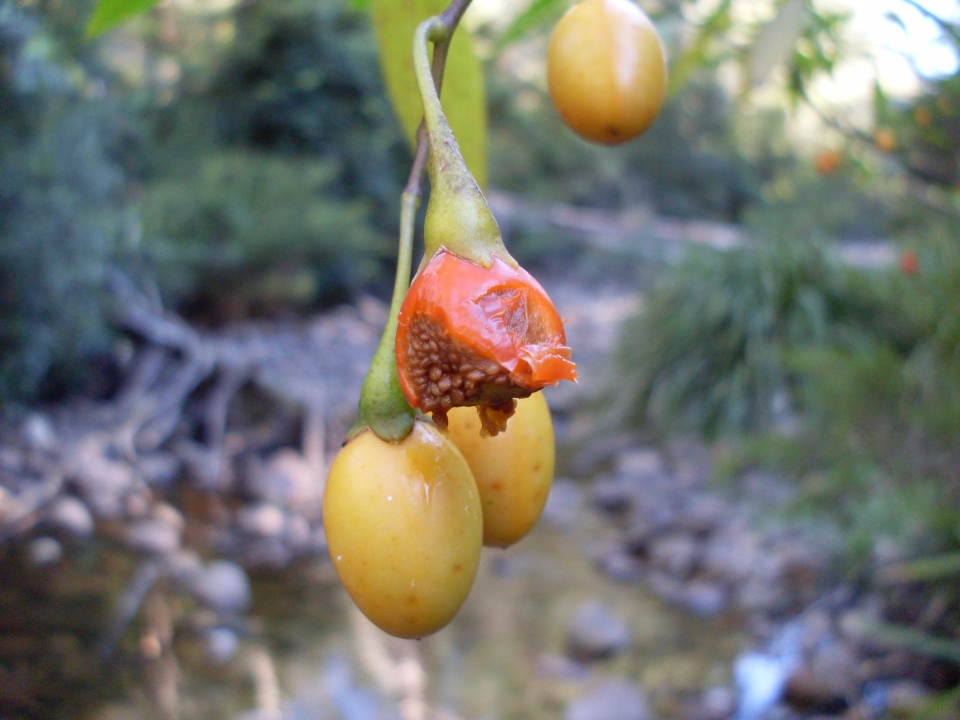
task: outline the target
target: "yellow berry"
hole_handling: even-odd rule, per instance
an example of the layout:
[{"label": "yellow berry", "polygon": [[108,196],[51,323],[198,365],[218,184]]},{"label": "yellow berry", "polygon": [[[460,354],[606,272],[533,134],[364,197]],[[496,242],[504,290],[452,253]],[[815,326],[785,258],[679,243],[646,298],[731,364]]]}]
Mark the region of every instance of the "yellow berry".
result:
[{"label": "yellow berry", "polygon": [[453,408],[448,415],[450,440],[460,449],[474,474],[480,496],[483,515],[483,545],[507,548],[532,530],[543,509],[552,483],[555,459],[554,435],[549,409],[541,393],[536,393],[529,398],[518,400],[515,414],[510,418],[505,431],[493,437],[480,437],[481,422],[474,408]]},{"label": "yellow berry", "polygon": [[396,637],[419,638],[441,629],[452,619],[470,591],[479,562],[482,539],[482,519],[478,490],[470,470],[460,451],[432,424],[417,421],[411,433],[399,443],[384,442],[368,429],[341,448],[330,470],[324,496],[323,518],[331,558],[344,587],[362,612],[377,626]]},{"label": "yellow berry", "polygon": [[584,0],[570,9],[560,20],[550,38],[547,64],[549,93],[559,114],[566,124],[585,139],[604,144],[618,144],[633,138],[644,132],[655,121],[664,100],[667,74],[663,48],[653,24],[642,10],[629,0]]}]

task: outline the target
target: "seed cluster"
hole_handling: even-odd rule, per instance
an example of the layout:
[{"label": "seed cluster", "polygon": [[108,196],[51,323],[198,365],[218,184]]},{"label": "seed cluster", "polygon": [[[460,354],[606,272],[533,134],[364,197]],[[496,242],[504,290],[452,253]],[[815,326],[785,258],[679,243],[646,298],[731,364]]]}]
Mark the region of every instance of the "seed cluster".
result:
[{"label": "seed cluster", "polygon": [[493,359],[480,357],[465,344],[449,336],[438,321],[424,315],[419,315],[411,319],[406,341],[404,367],[409,368],[408,372],[422,411],[432,413],[437,425],[446,426],[446,413],[451,407],[487,404],[498,406],[513,405],[512,398],[530,394],[512,384],[509,372]]}]

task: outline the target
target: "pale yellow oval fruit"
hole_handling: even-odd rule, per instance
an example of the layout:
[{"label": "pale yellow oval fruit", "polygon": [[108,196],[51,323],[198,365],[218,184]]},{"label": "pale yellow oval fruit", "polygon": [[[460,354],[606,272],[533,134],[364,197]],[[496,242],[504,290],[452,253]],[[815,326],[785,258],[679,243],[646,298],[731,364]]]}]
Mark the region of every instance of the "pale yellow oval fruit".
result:
[{"label": "pale yellow oval fruit", "polygon": [[663,48],[653,24],[642,10],[629,0],[584,0],[567,11],[554,29],[549,42],[547,64],[549,92],[559,115],[571,129],[586,139],[603,144],[618,144],[637,136],[647,129],[658,115],[665,96],[667,72]]},{"label": "pale yellow oval fruit", "polygon": [[341,449],[331,467],[324,495],[323,518],[330,555],[343,585],[360,610],[377,626],[396,637],[419,638],[439,630],[451,620],[469,593],[479,562],[482,539],[482,517],[477,486],[462,453],[430,423],[416,422],[412,431],[401,443],[384,442],[367,429]]},{"label": "pale yellow oval fruit", "polygon": [[518,400],[516,412],[509,420],[505,431],[493,437],[480,437],[481,424],[475,409],[466,407],[453,408],[449,413],[449,437],[464,455],[474,475],[480,495],[483,514],[483,545],[505,548],[525,536],[535,524],[543,509],[552,483],[555,460],[555,442],[550,412],[542,393],[536,393],[529,398]]}]

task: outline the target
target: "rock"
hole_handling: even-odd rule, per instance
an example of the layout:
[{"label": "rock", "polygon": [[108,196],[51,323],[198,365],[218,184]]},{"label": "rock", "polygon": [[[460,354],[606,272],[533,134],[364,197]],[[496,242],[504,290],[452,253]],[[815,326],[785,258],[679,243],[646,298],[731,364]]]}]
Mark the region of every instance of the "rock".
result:
[{"label": "rock", "polygon": [[636,489],[633,483],[620,479],[606,479],[596,481],[591,488],[591,499],[594,506],[601,511],[611,514],[619,514],[630,508],[636,497]]},{"label": "rock", "polygon": [[580,521],[582,498],[582,492],[576,482],[567,478],[557,478],[552,485],[542,515],[548,521],[561,530],[570,531],[576,528]]},{"label": "rock", "polygon": [[21,430],[21,437],[25,445],[33,450],[51,454],[56,451],[59,443],[58,438],[51,422],[45,415],[37,412],[31,412],[24,420]]},{"label": "rock", "polygon": [[601,552],[596,558],[597,565],[613,579],[622,582],[629,583],[636,582],[642,579],[644,575],[644,568],[642,562],[635,557],[618,548]]},{"label": "rock", "polygon": [[684,585],[677,599],[678,604],[694,614],[703,617],[712,617],[718,615],[726,609],[729,597],[727,590],[717,583],[695,580]]},{"label": "rock", "polygon": [[170,504],[163,502],[155,503],[151,510],[151,516],[156,519],[166,523],[175,528],[178,532],[183,530],[185,526],[185,521],[182,513]]},{"label": "rock", "polygon": [[204,572],[204,566],[198,555],[190,550],[179,550],[165,557],[165,571],[168,577],[186,587],[191,587],[200,577]]},{"label": "rock", "polygon": [[631,634],[627,625],[610,611],[607,607],[597,600],[588,600],[580,606],[568,631],[567,638],[568,653],[574,659],[580,661],[596,660],[617,654],[629,646],[631,639]]},{"label": "rock", "polygon": [[535,664],[537,674],[542,677],[560,680],[582,680],[589,676],[589,670],[586,666],[562,655],[544,654],[538,657]]},{"label": "rock", "polygon": [[606,680],[590,691],[574,700],[567,706],[564,716],[565,720],[652,720],[652,715],[645,696],[639,687],[632,683],[622,680]]},{"label": "rock", "polygon": [[688,577],[694,569],[699,559],[700,551],[700,543],[687,533],[670,533],[653,539],[650,545],[649,556],[652,564],[674,576],[682,579]]},{"label": "rock", "polygon": [[290,545],[297,550],[302,552],[311,550],[312,532],[310,525],[301,515],[290,515],[287,525],[287,539]]},{"label": "rock", "polygon": [[189,588],[198,600],[212,609],[223,612],[240,612],[247,608],[251,599],[251,588],[246,572],[234,562],[219,560],[208,564],[200,575],[195,578]]},{"label": "rock", "polygon": [[736,695],[733,689],[725,686],[715,686],[705,690],[700,703],[700,712],[699,717],[703,720],[724,720],[731,717],[736,709]]},{"label": "rock", "polygon": [[48,537],[39,537],[34,539],[29,543],[28,550],[28,558],[31,564],[38,566],[50,565],[59,561],[62,555],[62,549],[60,543],[55,539]]},{"label": "rock", "polygon": [[698,493],[691,496],[686,504],[682,507],[678,520],[678,524],[681,529],[701,537],[710,534],[719,526],[730,513],[730,505],[719,498],[712,495]]},{"label": "rock", "polygon": [[124,513],[124,499],[137,482],[136,473],[129,464],[108,454],[110,438],[105,435],[93,435],[85,437],[69,454],[66,463],[68,477],[74,481],[95,515],[101,517],[118,517]]},{"label": "rock", "polygon": [[124,538],[125,543],[131,550],[148,554],[167,555],[179,549],[180,545],[180,530],[165,521],[154,518],[147,518],[135,521],[128,526]]},{"label": "rock", "polygon": [[791,673],[784,688],[783,698],[789,705],[802,711],[838,714],[846,710],[849,704],[849,697],[853,695],[849,676],[840,675],[833,676],[825,674],[815,667],[805,666]]},{"label": "rock", "polygon": [[660,475],[664,473],[664,465],[662,456],[658,450],[650,448],[631,449],[618,454],[616,462],[618,474],[635,477],[644,477]]},{"label": "rock", "polygon": [[703,559],[703,567],[710,575],[719,580],[734,581],[746,579],[752,574],[760,556],[760,550],[756,539],[742,524],[738,523],[724,528],[717,532],[707,544]]},{"label": "rock", "polygon": [[236,654],[239,644],[239,638],[236,632],[230,628],[222,627],[213,627],[205,630],[203,636],[206,653],[209,659],[216,664],[222,665],[230,661]]},{"label": "rock", "polygon": [[318,477],[316,471],[302,454],[289,448],[284,448],[273,454],[260,469],[255,481],[256,490],[262,500],[291,509],[309,518],[319,518],[324,484],[324,477]]},{"label": "rock", "polygon": [[123,506],[125,514],[128,518],[142,518],[149,512],[153,503],[153,497],[148,488],[144,487],[139,487],[125,496],[123,500]]},{"label": "rock", "polygon": [[165,452],[141,453],[137,461],[137,468],[142,478],[147,484],[165,486],[177,479],[181,471],[181,461],[175,454]]},{"label": "rock", "polygon": [[94,522],[92,514],[85,504],[77,498],[70,496],[63,496],[54,501],[48,515],[49,522],[57,529],[77,538],[86,538],[93,534],[94,528]]},{"label": "rock", "polygon": [[237,515],[238,524],[241,529],[249,534],[272,538],[279,537],[284,531],[286,520],[284,512],[274,504],[263,503],[241,509]]}]

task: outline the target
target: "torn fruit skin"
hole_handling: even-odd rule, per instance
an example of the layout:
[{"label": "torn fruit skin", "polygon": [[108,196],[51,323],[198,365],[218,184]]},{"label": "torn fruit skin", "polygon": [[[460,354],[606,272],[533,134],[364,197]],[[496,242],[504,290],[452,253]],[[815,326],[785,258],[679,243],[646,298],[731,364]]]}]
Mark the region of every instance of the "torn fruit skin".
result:
[{"label": "torn fruit skin", "polygon": [[446,427],[448,409],[459,406],[477,406],[482,426],[481,434],[492,436],[505,429],[507,419],[513,414],[516,400],[562,380],[575,380],[577,375],[559,315],[543,288],[521,267],[513,267],[494,255],[489,269],[441,247],[415,278],[400,309],[396,347],[400,385],[410,405],[432,415],[438,426]]}]

